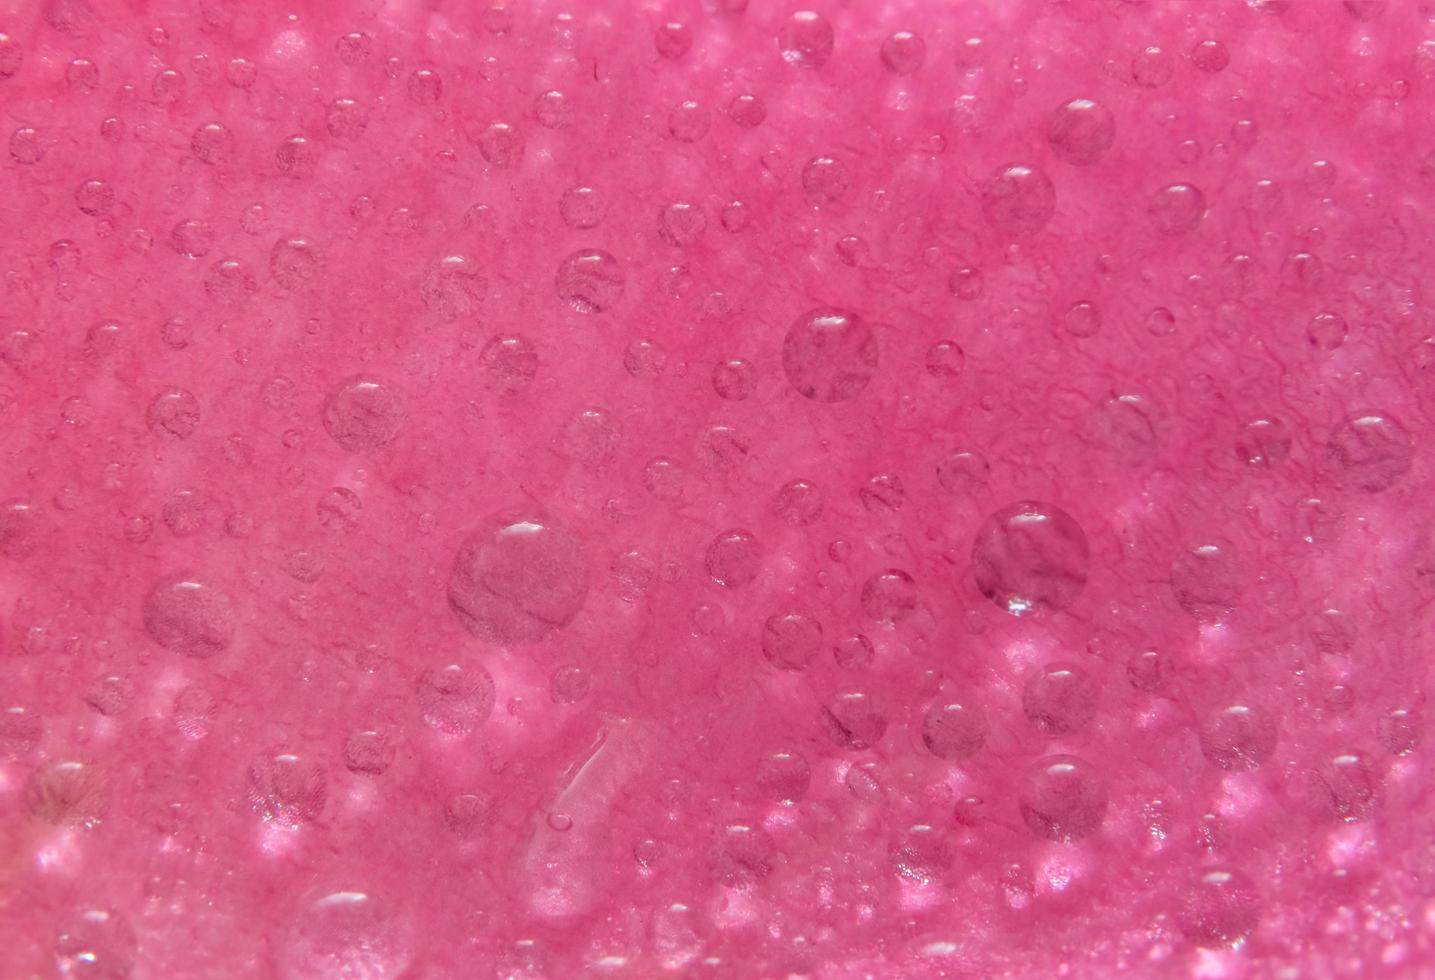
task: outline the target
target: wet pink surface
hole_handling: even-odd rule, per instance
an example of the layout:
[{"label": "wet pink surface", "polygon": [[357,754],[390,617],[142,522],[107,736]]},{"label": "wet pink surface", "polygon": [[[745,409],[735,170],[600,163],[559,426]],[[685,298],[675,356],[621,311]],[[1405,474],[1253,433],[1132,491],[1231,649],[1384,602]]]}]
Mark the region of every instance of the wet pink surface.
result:
[{"label": "wet pink surface", "polygon": [[182,978],[710,977],[1320,977],[1435,976],[1435,851],[1424,722],[1435,546],[1429,499],[1432,343],[1427,336],[1435,27],[1416,3],[835,3],[685,2],[300,3],[0,0],[0,98],[9,150],[0,166],[0,448],[0,976]]}]

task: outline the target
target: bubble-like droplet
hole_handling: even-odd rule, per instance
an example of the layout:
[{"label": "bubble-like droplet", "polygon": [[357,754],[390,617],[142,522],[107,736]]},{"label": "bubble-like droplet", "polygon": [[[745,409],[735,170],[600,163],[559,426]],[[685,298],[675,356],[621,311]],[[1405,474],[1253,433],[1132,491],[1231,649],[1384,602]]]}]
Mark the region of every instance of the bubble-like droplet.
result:
[{"label": "bubble-like droplet", "polygon": [[570,623],[582,609],[587,595],[590,573],[588,558],[580,538],[561,524],[534,512],[504,512],[489,518],[462,542],[449,578],[448,595],[451,608],[468,631],[484,641],[504,646],[528,645],[540,641]]},{"label": "bubble-like droplet", "polygon": [[1147,208],[1148,217],[1157,231],[1163,235],[1174,236],[1187,234],[1195,230],[1206,214],[1207,204],[1204,193],[1193,184],[1176,183],[1161,189],[1152,196]]},{"label": "bubble-like droplet", "polygon": [[317,251],[311,242],[303,237],[296,236],[277,241],[270,252],[270,271],[275,281],[284,289],[293,290],[305,285],[319,273],[320,263]]},{"label": "bubble-like droplet", "polygon": [[1056,193],[1054,185],[1044,172],[1032,166],[1021,164],[1012,164],[999,169],[984,185],[981,192],[981,205],[983,213],[994,229],[1004,235],[1014,237],[1028,237],[1042,230],[1056,213]]},{"label": "bubble-like droplet", "polygon": [[736,124],[745,128],[752,128],[762,124],[766,120],[767,110],[765,102],[758,96],[751,94],[744,94],[736,97],[730,102],[727,110],[729,118]]},{"label": "bubble-like droplet", "polygon": [[1073,603],[1086,586],[1090,556],[1087,538],[1079,524],[1065,511],[1051,505],[1033,501],[1022,501],[993,512],[979,531],[972,547],[973,576],[980,591],[998,606],[1015,615],[1063,610]]},{"label": "bubble-like droplet", "polygon": [[1278,730],[1274,719],[1262,709],[1239,703],[1217,711],[1202,723],[1199,734],[1199,742],[1202,753],[1211,764],[1223,770],[1238,771],[1254,769],[1270,759],[1274,753],[1278,740]]},{"label": "bubble-like droplet", "polygon": [[392,443],[405,423],[407,413],[404,401],[396,391],[384,382],[368,376],[355,376],[343,382],[331,392],[324,405],[322,416],[323,425],[335,443],[348,452],[366,454],[377,452]]},{"label": "bubble-like droplet", "polygon": [[1183,552],[1173,561],[1170,574],[1170,584],[1177,603],[1189,614],[1204,622],[1217,622],[1229,616],[1239,604],[1247,582],[1246,565],[1232,544],[1224,542],[1213,542],[1199,545]]},{"label": "bubble-like droplet", "polygon": [[1326,351],[1334,350],[1343,345],[1347,335],[1347,323],[1339,313],[1323,312],[1313,317],[1307,328],[1307,337],[1311,346],[1317,350]]},{"label": "bubble-like droplet", "polygon": [[332,101],[326,111],[325,120],[327,131],[337,139],[355,140],[362,136],[366,130],[369,122],[368,111],[353,98],[337,98]]},{"label": "bubble-like droplet", "polygon": [[888,569],[868,577],[862,588],[860,598],[863,611],[875,621],[889,625],[900,623],[910,617],[918,608],[919,598],[915,582],[907,572],[899,569]]},{"label": "bubble-like droplet", "polygon": [[1164,659],[1157,650],[1144,650],[1133,655],[1127,663],[1127,677],[1133,688],[1146,693],[1153,693],[1161,688],[1166,671]]},{"label": "bubble-like droplet", "polygon": [[1022,707],[1024,713],[1033,726],[1043,733],[1054,736],[1071,734],[1086,729],[1097,713],[1098,690],[1095,681],[1085,670],[1072,664],[1052,663],[1039,668],[1028,680],[1022,691]]},{"label": "bubble-like droplet", "polygon": [[559,266],[556,277],[556,287],[559,298],[577,312],[586,314],[601,313],[613,307],[622,297],[625,286],[625,277],[617,259],[605,251],[594,249],[583,249],[570,254]]},{"label": "bubble-like droplet", "polygon": [[123,914],[116,911],[97,909],[88,909],[67,916],[55,935],[54,946],[55,964],[61,976],[93,980],[120,980],[131,975],[137,951],[137,941],[133,928]]},{"label": "bubble-like droplet", "polygon": [[871,639],[860,633],[852,633],[839,638],[833,646],[833,657],[838,666],[847,669],[857,669],[872,663],[875,651]]},{"label": "bubble-like droplet", "polygon": [[416,681],[416,696],[419,709],[424,721],[437,730],[454,735],[462,735],[470,732],[487,720],[493,709],[496,695],[493,678],[487,669],[477,664],[467,665],[450,664],[426,669]]},{"label": "bubble-like droplet", "polygon": [[550,680],[550,696],[556,704],[573,704],[584,700],[591,691],[592,681],[590,673],[580,665],[570,664],[561,666],[555,670]]},{"label": "bubble-like droplet", "polygon": [[1084,339],[1095,336],[1101,329],[1101,319],[1099,311],[1091,302],[1080,301],[1072,304],[1062,316],[1062,325],[1069,335]]},{"label": "bubble-like droplet", "polygon": [[171,231],[170,240],[171,247],[178,253],[187,258],[201,258],[209,253],[215,241],[216,233],[211,225],[201,220],[192,219],[178,222]]},{"label": "bubble-like droplet", "polygon": [[232,641],[235,630],[234,610],[230,598],[218,588],[196,579],[181,577],[162,581],[151,590],[144,601],[142,615],[144,626],[151,638],[163,648],[193,657],[204,658],[223,652]]},{"label": "bubble-like droplet", "polygon": [[185,440],[196,430],[200,422],[200,408],[197,398],[186,390],[176,388],[163,391],[154,398],[147,412],[147,423],[154,432]]},{"label": "bubble-like droplet", "polygon": [[758,823],[730,823],[719,829],[714,865],[717,876],[727,883],[737,885],[767,877],[771,872],[777,849],[771,834]]},{"label": "bubble-like droplet", "polygon": [[247,780],[250,803],[263,819],[290,827],[296,827],[316,820],[322,812],[327,798],[327,779],[322,766],[293,753],[281,751],[260,756],[249,767]]},{"label": "bubble-like droplet", "polygon": [[246,301],[258,288],[255,272],[249,264],[239,258],[229,257],[217,261],[211,265],[204,278],[203,286],[206,297],[217,306],[228,308],[237,307]]},{"label": "bubble-like droplet", "polygon": [[19,72],[24,60],[24,53],[20,42],[14,37],[0,31],[0,80],[11,78]]},{"label": "bubble-like droplet", "polygon": [[106,717],[115,717],[125,714],[133,704],[136,692],[134,686],[127,678],[117,675],[107,675],[96,679],[90,686],[84,696],[85,703],[97,713]]},{"label": "bubble-like droplet", "polygon": [[1260,918],[1263,904],[1258,890],[1252,880],[1240,871],[1222,867],[1202,870],[1194,882],[1179,890],[1182,901],[1179,920],[1183,932],[1196,945],[1209,948],[1227,947],[1242,942],[1255,930]]},{"label": "bubble-like droplet", "polygon": [[1198,70],[1209,73],[1216,73],[1224,70],[1230,64],[1230,55],[1226,45],[1217,40],[1207,40],[1199,43],[1192,49],[1191,56],[1192,62]]},{"label": "bubble-like droplet", "polygon": [[107,810],[110,796],[109,785],[103,774],[92,766],[78,761],[60,761],[35,771],[26,783],[24,795],[25,807],[32,815],[50,825],[60,827],[89,827],[99,822]]},{"label": "bubble-like droplet", "polygon": [[954,762],[969,758],[984,746],[990,729],[988,718],[982,709],[958,702],[937,702],[930,706],[923,717],[922,738],[928,750],[941,759]]},{"label": "bubble-like droplet", "polygon": [[682,22],[669,21],[660,25],[654,35],[655,48],[660,56],[672,60],[680,58],[691,49],[693,42],[692,29]]},{"label": "bubble-like droplet", "polygon": [[810,160],[803,168],[801,175],[801,181],[806,199],[813,206],[831,205],[843,198],[849,189],[850,181],[845,165],[831,156],[819,156]]},{"label": "bubble-like droplet", "polygon": [[479,355],[479,360],[486,385],[492,390],[511,394],[526,390],[536,377],[539,365],[538,350],[524,337],[495,335],[486,342]]},{"label": "bubble-like droplet", "polygon": [[756,579],[763,565],[764,552],[761,544],[751,532],[740,529],[732,529],[719,534],[708,546],[705,556],[705,568],[710,578],[719,585],[729,588],[739,588],[747,585]]},{"label": "bubble-like droplet", "polygon": [[1327,443],[1327,457],[1336,477],[1343,486],[1367,493],[1378,493],[1389,489],[1401,481],[1410,470],[1414,456],[1414,447],[1408,431],[1391,416],[1382,412],[1369,412],[1352,416],[1339,423],[1332,432]]},{"label": "bubble-like droplet", "polygon": [[802,527],[809,526],[817,521],[823,513],[824,505],[821,493],[813,483],[805,479],[794,479],[783,485],[776,494],[773,504],[774,513],[785,523],[793,527]]},{"label": "bubble-like droplet", "polygon": [[506,122],[498,121],[489,124],[478,136],[476,141],[483,159],[493,167],[505,168],[516,166],[522,159],[526,146],[526,141],[520,129]]},{"label": "bubble-like droplet", "polygon": [[361,730],[350,735],[345,743],[343,752],[344,764],[349,771],[359,775],[374,776],[380,775],[387,771],[394,761],[396,750],[391,740],[386,733],[376,730]]},{"label": "bubble-like droplet", "polygon": [[866,692],[856,691],[846,691],[838,694],[829,700],[823,712],[824,726],[831,741],[841,748],[860,749],[870,748],[881,740],[888,727],[887,718],[873,697]]},{"label": "bubble-like droplet", "polygon": [[75,193],[76,204],[84,214],[94,217],[107,216],[113,212],[116,204],[116,194],[114,188],[105,182],[97,179],[90,179],[80,184]]},{"label": "bubble-like droplet", "polygon": [[821,402],[839,402],[855,398],[866,388],[876,371],[878,363],[878,344],[872,329],[857,314],[833,309],[816,309],[799,316],[785,336],[782,351],[782,363],[789,382],[803,396]]},{"label": "bubble-like droplet", "polygon": [[556,90],[549,90],[536,97],[533,106],[533,115],[540,125],[553,130],[563,129],[570,124],[575,114],[575,109],[571,102],[563,92]]},{"label": "bubble-like droplet", "polygon": [[1066,842],[1084,838],[1096,832],[1103,824],[1108,804],[1108,792],[1104,781],[1088,762],[1069,754],[1046,757],[1036,764],[1025,779],[1019,801],[1019,811],[1025,824],[1036,836],[1053,841]]},{"label": "bubble-like droplet", "polygon": [[984,456],[974,451],[956,451],[945,456],[937,466],[937,477],[941,487],[951,493],[967,496],[973,494],[988,484],[990,477],[990,465]]},{"label": "bubble-like droplet", "polygon": [[1175,66],[1174,59],[1169,52],[1158,46],[1152,45],[1142,49],[1133,57],[1131,67],[1132,79],[1141,87],[1151,89],[1160,87],[1168,83],[1174,75]]},{"label": "bubble-like droplet", "polygon": [[578,186],[566,189],[560,199],[560,214],[565,224],[576,230],[586,230],[600,225],[607,215],[607,203],[605,198],[600,192],[589,186]]},{"label": "bubble-like droplet", "polygon": [[1236,456],[1240,461],[1253,468],[1266,469],[1279,465],[1289,457],[1292,444],[1292,437],[1286,424],[1278,418],[1253,420],[1245,425],[1236,441],[1235,448]]},{"label": "bubble-like droplet", "polygon": [[443,83],[441,78],[435,70],[427,68],[422,68],[414,71],[410,76],[407,83],[407,92],[411,100],[417,104],[426,106],[436,103],[442,95],[443,89]]},{"label": "bubble-like droplet", "polygon": [[336,980],[395,980],[405,973],[412,959],[413,941],[400,910],[388,908],[362,891],[345,891],[330,894],[312,903],[295,917],[276,958],[278,971],[283,980],[313,980],[321,977]]},{"label": "bubble-like droplet", "polygon": [[214,122],[200,126],[194,133],[191,139],[191,148],[197,159],[207,164],[214,165],[225,164],[232,160],[235,148],[235,140],[232,132],[220,123]]},{"label": "bubble-like droplet", "polygon": [[782,24],[777,37],[780,55],[787,64],[799,68],[814,69],[821,68],[830,58],[834,48],[834,34],[830,23],[819,13],[812,11],[797,11],[789,16]]},{"label": "bubble-like droplet", "polygon": [[930,346],[924,359],[924,366],[929,374],[943,381],[950,382],[957,380],[964,371],[966,360],[965,350],[954,341],[944,340]]},{"label": "bubble-like droplet", "polygon": [[706,106],[694,100],[684,100],[676,105],[670,112],[668,118],[668,132],[676,140],[683,143],[694,143],[706,136],[712,124],[712,113]]},{"label": "bubble-like droplet", "polygon": [[807,667],[821,651],[823,644],[822,625],[814,618],[802,612],[788,610],[770,615],[764,622],[761,643],[762,652],[769,663],[782,670],[801,670]]},{"label": "bubble-like droplet", "polygon": [[716,364],[713,373],[712,382],[714,390],[722,399],[729,401],[744,401],[751,395],[756,382],[753,366],[747,361],[740,358],[733,358]]},{"label": "bubble-like droplet", "polygon": [[701,239],[707,227],[707,216],[700,206],[686,202],[677,202],[664,207],[659,213],[658,228],[660,237],[668,244],[681,247],[694,244]]},{"label": "bubble-like droplet", "polygon": [[919,69],[925,61],[926,45],[921,36],[909,31],[898,31],[885,38],[880,49],[880,57],[883,64],[888,70],[899,76],[910,75]]},{"label": "bubble-like droplet", "polygon": [[1052,113],[1047,126],[1047,138],[1055,155],[1064,162],[1079,166],[1088,166],[1098,163],[1112,147],[1115,137],[1115,119],[1110,110],[1101,104],[1087,98],[1077,98],[1063,104]]},{"label": "bubble-like droplet", "polygon": [[801,754],[794,751],[776,751],[763,758],[757,767],[756,782],[758,789],[769,798],[779,801],[794,801],[806,794],[811,782],[811,772],[809,764]]}]

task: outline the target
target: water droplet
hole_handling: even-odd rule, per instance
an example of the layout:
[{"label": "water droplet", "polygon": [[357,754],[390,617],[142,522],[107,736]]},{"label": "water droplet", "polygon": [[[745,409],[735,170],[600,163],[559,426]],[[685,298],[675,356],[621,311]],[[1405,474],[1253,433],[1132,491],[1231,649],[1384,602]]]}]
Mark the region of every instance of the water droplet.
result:
[{"label": "water droplet", "polygon": [[554,672],[550,681],[550,695],[554,702],[560,704],[573,704],[584,700],[590,694],[592,683],[591,676],[581,665],[569,664],[560,667]]},{"label": "water droplet", "polygon": [[487,669],[477,664],[466,666],[451,664],[427,669],[419,677],[416,684],[416,698],[420,712],[425,722],[439,731],[453,735],[467,734],[485,722],[493,710],[496,695],[494,681]]},{"label": "water droplet", "polygon": [[260,756],[248,768],[248,790],[250,802],[262,818],[291,828],[316,820],[322,812],[327,798],[327,780],[322,766],[290,752],[282,751]]},{"label": "water droplet", "polygon": [[923,717],[922,738],[928,750],[943,760],[955,762],[967,759],[981,749],[985,744],[990,728],[986,713],[979,708],[957,702],[937,702],[930,706]]},{"label": "water droplet", "polygon": [[858,669],[871,663],[874,656],[874,648],[871,640],[861,633],[852,633],[844,636],[837,640],[833,648],[834,659],[838,666],[847,669]]},{"label": "water droplet", "polygon": [[802,169],[801,180],[807,202],[815,207],[834,204],[846,195],[850,185],[850,179],[845,165],[835,158],[828,156],[819,156],[810,160]]},{"label": "water droplet", "polygon": [[988,222],[1001,234],[1014,237],[1028,237],[1042,230],[1054,215],[1056,208],[1056,191],[1050,179],[1039,169],[1028,165],[1014,164],[999,169],[984,185],[981,192],[981,208]]},{"label": "water droplet", "polygon": [[54,947],[56,965],[62,976],[98,980],[120,980],[131,975],[137,950],[136,936],[127,919],[119,912],[97,909],[90,909],[69,915],[56,932]]},{"label": "water droplet", "polygon": [[806,794],[811,782],[811,772],[809,764],[802,755],[794,751],[778,751],[765,756],[758,765],[756,773],[756,783],[759,790],[771,799],[786,802],[798,800]]},{"label": "water droplet", "polygon": [[910,617],[917,610],[919,599],[916,584],[909,574],[899,569],[889,569],[873,575],[863,585],[860,599],[864,612],[875,621],[889,625],[900,623]]},{"label": "water droplet", "polygon": [[1335,350],[1343,344],[1347,334],[1347,325],[1345,319],[1337,313],[1325,312],[1313,317],[1307,329],[1308,340],[1313,348],[1323,351]]},{"label": "water droplet", "polygon": [[1061,842],[1077,840],[1094,834],[1103,824],[1108,804],[1108,794],[1105,783],[1085,760],[1069,755],[1049,756],[1036,764],[1026,778],[1019,800],[1019,811],[1027,827],[1038,837]]},{"label": "water droplet", "polygon": [[556,278],[557,295],[574,310],[583,314],[601,313],[613,307],[622,297],[625,285],[625,277],[617,260],[607,252],[594,249],[586,249],[572,253],[559,266]]},{"label": "water droplet", "polygon": [[378,776],[387,771],[395,759],[396,749],[389,737],[384,732],[376,730],[363,730],[352,733],[346,741],[343,749],[344,764],[349,771],[359,775]]},{"label": "water droplet", "polygon": [[784,22],[778,33],[777,42],[782,59],[788,64],[798,68],[814,69],[821,68],[829,59],[834,49],[834,34],[830,23],[819,13],[812,11],[799,11],[790,15]]},{"label": "water droplet", "polygon": [[712,377],[713,388],[720,397],[728,401],[744,401],[751,395],[755,384],[755,371],[750,363],[740,358],[733,358],[716,364]]},{"label": "water droplet", "polygon": [[1202,724],[1199,734],[1199,742],[1202,753],[1211,764],[1223,770],[1238,771],[1254,769],[1271,758],[1278,742],[1278,731],[1274,720],[1260,708],[1244,705],[1233,705],[1216,712]]},{"label": "water droplet", "polygon": [[824,710],[823,719],[827,733],[832,742],[841,748],[858,749],[870,748],[881,740],[888,727],[887,718],[871,695],[858,691],[846,691],[838,694],[831,699]]},{"label": "water droplet", "polygon": [[767,116],[767,109],[764,101],[758,96],[751,94],[744,94],[736,97],[730,102],[727,110],[729,118],[736,124],[745,128],[753,128],[763,123]]},{"label": "water droplet", "polygon": [[432,105],[439,100],[443,92],[443,82],[437,72],[429,68],[421,68],[414,71],[409,77],[406,88],[409,97],[414,103],[424,106]]},{"label": "water droplet", "polygon": [[700,206],[685,202],[679,202],[667,206],[660,211],[658,226],[660,237],[669,244],[681,247],[693,244],[700,240],[707,227],[707,218]]},{"label": "water droplet", "polygon": [[1195,230],[1207,213],[1207,203],[1204,193],[1192,184],[1179,183],[1170,185],[1155,193],[1148,204],[1147,213],[1155,229],[1163,235],[1174,236],[1187,234]]},{"label": "water droplet", "polygon": [[855,314],[838,310],[818,309],[804,314],[795,321],[784,339],[782,358],[784,370],[790,383],[803,396],[821,402],[838,402],[853,399],[865,389],[875,373],[878,362],[878,349],[875,335],[866,322]]},{"label": "water droplet", "polygon": [[954,341],[946,340],[937,343],[928,349],[923,363],[928,373],[946,382],[953,382],[961,376],[966,362],[966,356],[962,347]]},{"label": "water droplet", "polygon": [[597,227],[605,219],[607,212],[607,203],[605,197],[592,187],[580,186],[566,189],[560,199],[560,215],[568,226],[576,230],[583,230]]},{"label": "water droplet", "polygon": [[91,827],[98,823],[108,808],[110,793],[108,783],[102,774],[92,766],[77,761],[60,761],[35,771],[26,783],[24,798],[26,809],[38,819],[56,827]]},{"label": "water droplet", "polygon": [[284,980],[308,980],[318,977],[352,980],[396,980],[407,970],[412,958],[412,940],[401,911],[389,908],[363,892],[347,891],[332,893],[314,902],[293,918],[277,957],[277,967]]},{"label": "water droplet", "polygon": [[1207,73],[1216,73],[1222,71],[1229,65],[1230,55],[1226,46],[1218,40],[1206,40],[1196,44],[1191,53],[1192,63],[1200,70]]},{"label": "water droplet", "polygon": [[1257,419],[1245,425],[1236,441],[1235,450],[1238,459],[1252,467],[1266,469],[1279,465],[1289,456],[1292,444],[1292,437],[1286,424],[1279,419]]},{"label": "water droplet", "polygon": [[1327,443],[1327,456],[1337,478],[1344,486],[1367,493],[1377,493],[1390,489],[1405,477],[1413,464],[1414,448],[1410,435],[1398,421],[1384,413],[1371,412],[1344,419],[1332,432]]},{"label": "water droplet", "polygon": [[1244,873],[1226,868],[1211,868],[1201,871],[1192,884],[1180,891],[1182,902],[1179,918],[1183,932],[1197,945],[1210,948],[1226,947],[1241,943],[1254,931],[1262,912],[1262,903],[1256,885]]},{"label": "water droplet", "polygon": [[782,670],[801,670],[807,667],[819,653],[823,645],[822,627],[816,619],[804,613],[792,610],[771,614],[764,623],[761,644],[762,651],[769,663]]},{"label": "water droplet", "polygon": [[1087,672],[1074,665],[1062,663],[1052,663],[1039,668],[1029,679],[1023,688],[1022,697],[1023,712],[1034,727],[1045,734],[1054,736],[1072,734],[1085,729],[1096,716],[1098,690],[1094,680]]},{"label": "water droplet", "polygon": [[1085,588],[1089,566],[1089,547],[1085,533],[1073,518],[1058,507],[1024,500],[992,513],[977,534],[972,553],[973,573],[977,586],[992,602],[1016,616],[1062,610],[1071,605]]},{"label": "water droplet", "polygon": [[1083,339],[1095,336],[1101,329],[1101,318],[1098,310],[1091,302],[1079,301],[1071,305],[1063,315],[1062,324],[1068,334]]},{"label": "water droplet", "polygon": [[685,24],[675,21],[668,21],[659,26],[654,36],[654,43],[659,56],[672,60],[679,59],[691,49],[693,42],[693,31]]},{"label": "water droplet", "polygon": [[367,128],[369,121],[368,110],[352,98],[337,98],[330,103],[325,116],[326,127],[329,133],[337,139],[354,140],[361,137]]},{"label": "water droplet", "polygon": [[1169,82],[1173,76],[1175,67],[1173,57],[1161,47],[1153,45],[1144,48],[1133,57],[1131,70],[1133,80],[1141,87],[1151,89],[1163,86]]},{"label": "water droplet", "polygon": [[684,100],[676,105],[670,112],[668,119],[668,129],[671,136],[678,141],[684,143],[694,143],[703,138],[709,131],[712,121],[712,114],[706,106],[693,100]]},{"label": "water droplet", "polygon": [[590,571],[587,556],[581,540],[564,526],[534,513],[505,512],[489,518],[462,542],[449,579],[448,594],[451,609],[470,633],[489,643],[505,646],[527,645],[540,641],[571,622],[582,608],[587,595]]},{"label": "water droplet", "polygon": [[735,529],[724,532],[716,537],[707,548],[705,559],[705,568],[710,578],[719,585],[730,588],[739,588],[747,585],[756,579],[762,567],[764,556],[763,548],[754,535],[745,530]]},{"label": "water droplet", "polygon": [[1245,564],[1233,546],[1228,543],[1213,542],[1199,545],[1183,552],[1173,561],[1170,574],[1170,584],[1177,602],[1187,613],[1204,622],[1217,622],[1229,616],[1238,605],[1246,587],[1247,575]]},{"label": "water droplet", "polygon": [[885,38],[880,49],[881,61],[888,70],[899,76],[910,75],[919,69],[925,61],[926,45],[920,35],[907,31],[898,31]]},{"label": "water droplet", "polygon": [[145,628],[153,640],[163,648],[193,657],[203,658],[213,656],[227,649],[235,634],[235,619],[232,601],[224,592],[200,580],[189,578],[175,578],[162,581],[153,588],[144,601],[142,615]]},{"label": "water droplet", "polygon": [[1052,113],[1047,126],[1047,138],[1056,156],[1067,163],[1079,166],[1088,166],[1099,162],[1111,148],[1115,138],[1115,120],[1111,111],[1101,104],[1087,98],[1077,98],[1063,104]]},{"label": "water droplet", "polygon": [[824,508],[821,493],[813,483],[804,479],[795,479],[783,485],[776,494],[773,505],[774,513],[789,526],[796,527],[810,526],[820,518]]},{"label": "water droplet", "polygon": [[323,425],[335,443],[348,452],[361,454],[375,453],[392,443],[405,423],[407,412],[402,398],[387,384],[371,377],[357,376],[342,382],[326,399],[322,415]]}]

